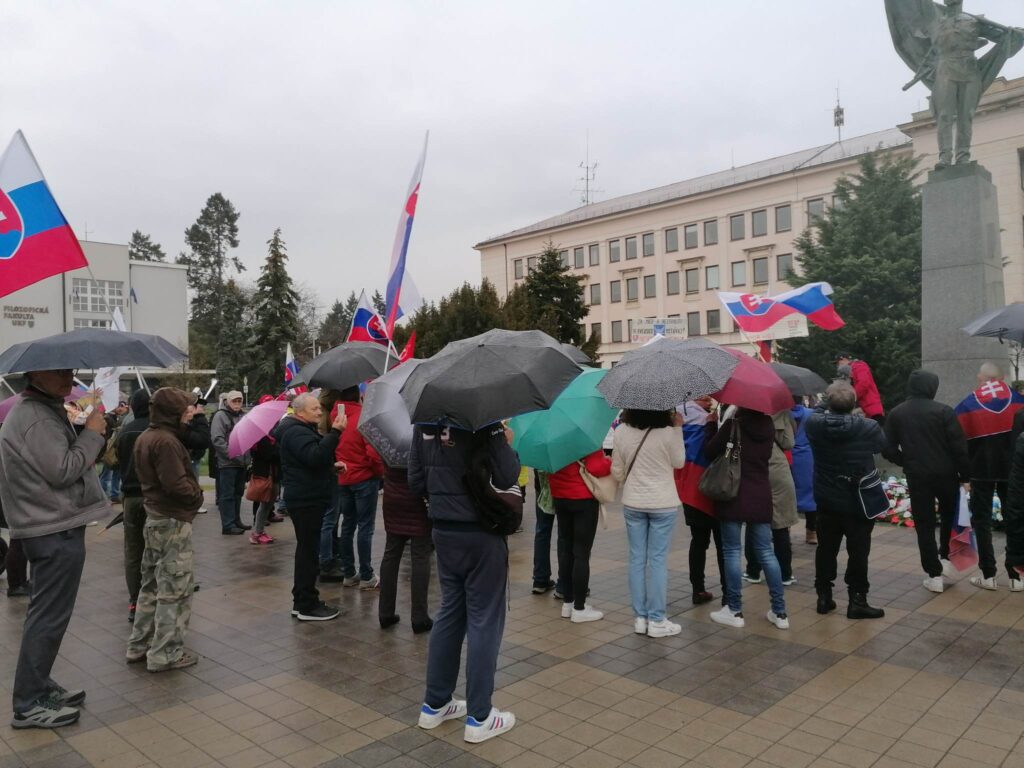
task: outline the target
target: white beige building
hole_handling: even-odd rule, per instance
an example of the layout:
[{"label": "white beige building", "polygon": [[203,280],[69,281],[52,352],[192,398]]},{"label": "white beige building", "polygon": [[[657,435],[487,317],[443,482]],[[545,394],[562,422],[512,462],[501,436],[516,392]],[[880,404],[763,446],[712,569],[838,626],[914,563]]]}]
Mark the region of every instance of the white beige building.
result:
[{"label": "white beige building", "polygon": [[[589,309],[585,331],[600,333],[602,361],[607,365],[629,349],[632,323],[641,318],[679,318],[690,336],[705,335],[722,344],[737,344],[743,341],[716,297],[716,290],[774,294],[789,288],[784,279],[793,267],[794,241],[813,219],[831,205],[835,182],[841,175],[856,172],[861,156],[875,150],[920,156],[922,172],[935,165],[937,150],[935,124],[930,112],[920,112],[907,124],[717,173],[588,205],[478,243],[482,273],[504,297],[526,276],[549,241],[557,245],[564,260],[582,280]],[[983,99],[974,128],[975,158],[991,172],[999,194],[1007,301],[1024,300],[1024,80],[997,80]]]}]

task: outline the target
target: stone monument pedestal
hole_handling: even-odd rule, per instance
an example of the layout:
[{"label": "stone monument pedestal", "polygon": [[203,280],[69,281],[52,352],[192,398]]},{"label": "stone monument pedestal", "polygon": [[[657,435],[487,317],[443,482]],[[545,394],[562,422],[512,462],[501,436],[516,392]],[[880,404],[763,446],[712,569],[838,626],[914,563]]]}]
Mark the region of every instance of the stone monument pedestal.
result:
[{"label": "stone monument pedestal", "polygon": [[995,339],[969,337],[960,328],[985,312],[1005,305],[997,195],[988,170],[974,162],[932,171],[922,189],[922,367],[939,375],[940,387],[936,399],[953,406],[977,386],[976,375],[982,362],[993,361],[1006,368],[1007,349]]}]

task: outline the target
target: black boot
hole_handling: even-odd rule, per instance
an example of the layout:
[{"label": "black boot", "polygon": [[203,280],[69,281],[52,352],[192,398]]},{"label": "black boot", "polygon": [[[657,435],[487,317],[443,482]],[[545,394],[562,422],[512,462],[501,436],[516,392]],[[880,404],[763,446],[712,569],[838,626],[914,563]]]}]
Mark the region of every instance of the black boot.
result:
[{"label": "black boot", "polygon": [[816,609],[818,614],[824,615],[836,609],[837,606],[832,596],[832,588],[830,584],[829,586],[817,588],[817,596],[818,596]]},{"label": "black boot", "polygon": [[866,594],[858,593],[851,589],[849,592],[849,600],[847,614],[847,619],[875,619],[884,617],[885,613],[883,609],[873,607],[869,605],[866,598]]}]

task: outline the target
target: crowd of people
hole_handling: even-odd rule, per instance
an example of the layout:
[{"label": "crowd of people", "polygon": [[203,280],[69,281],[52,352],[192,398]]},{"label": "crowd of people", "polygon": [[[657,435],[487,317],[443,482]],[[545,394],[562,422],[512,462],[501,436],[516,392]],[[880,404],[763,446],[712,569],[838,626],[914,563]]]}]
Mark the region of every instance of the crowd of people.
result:
[{"label": "crowd of people", "polygon": [[[344,611],[321,600],[318,583],[332,582],[378,594],[378,621],[383,631],[395,626],[399,566],[407,545],[411,552],[411,628],[430,635],[420,728],[431,729],[450,719],[465,719],[465,740],[477,743],[509,731],[516,717],[492,707],[495,671],[508,605],[507,537],[483,530],[479,503],[466,484],[469,462],[483,457],[496,489],[527,485],[509,428],[500,424],[474,433],[446,426],[415,426],[407,467],[388,466],[357,428],[361,419],[360,388],[298,394],[272,430],[240,456],[229,447],[244,411],[241,392],[226,392],[209,423],[200,396],[172,388],[138,391],[114,413],[66,409],[73,371],[28,372],[28,386],[0,429],[0,499],[13,542],[8,553],[10,595],[20,588],[30,595],[13,689],[14,728],[53,728],[76,722],[86,692],[62,688],[50,674],[73,610],[85,559],[85,525],[109,517],[115,472],[124,528],[124,560],[131,626],[124,657],[156,674],[190,667],[200,660],[185,645],[195,578],[191,523],[203,508],[199,461],[208,454],[222,535],[242,536],[257,547],[272,544],[267,526],[290,518],[295,540],[291,614],[297,621],[328,622]],[[814,575],[818,614],[834,612],[839,551],[846,540],[847,618],[878,619],[885,611],[869,605],[869,563],[874,516],[869,509],[878,454],[906,469],[926,590],[941,592],[954,572],[948,549],[962,488],[969,491],[981,573],[969,583],[986,590],[999,588],[990,522],[993,493],[1002,499],[1008,537],[1006,567],[1011,591],[1024,591],[1024,452],[1024,408],[978,434],[966,435],[953,409],[934,401],[939,380],[926,370],[911,374],[906,400],[886,416],[868,365],[844,353],[836,358],[838,374],[819,402],[796,396],[791,409],[770,415],[698,398],[669,411],[624,410],[614,433],[610,458],[600,448],[552,473],[534,471],[535,500],[533,594],[556,593],[562,617],[577,624],[604,620],[598,601],[591,602],[590,559],[601,517],[598,487],[610,481],[620,487],[634,632],[654,639],[678,635],[682,627],[669,616],[669,556],[680,507],[689,531],[689,578],[694,606],[715,601],[706,573],[707,552],[714,543],[721,582],[720,607],[709,614],[711,622],[744,628],[743,585],[766,583],[770,606],[765,619],[781,631],[790,628],[785,589],[795,583],[791,530],[804,516],[806,545],[815,546]],[[738,455],[736,493],[714,501],[702,481],[716,461]],[[979,373],[978,399],[1004,392],[1000,369],[988,363]],[[380,495],[386,539],[378,574],[372,562],[372,544]],[[431,618],[427,596],[435,563],[441,592],[440,610]],[[466,644],[466,700],[456,698],[462,645]],[[252,526],[243,520],[243,500],[252,501]],[[556,538],[557,578],[552,578],[551,538]]]}]

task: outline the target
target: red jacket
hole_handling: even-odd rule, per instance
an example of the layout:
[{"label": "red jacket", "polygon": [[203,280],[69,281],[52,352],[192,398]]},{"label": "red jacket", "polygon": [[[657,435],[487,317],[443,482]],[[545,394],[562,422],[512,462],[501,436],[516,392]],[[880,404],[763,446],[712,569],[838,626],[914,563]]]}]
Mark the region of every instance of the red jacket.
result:
[{"label": "red jacket", "polygon": [[332,422],[336,418],[339,407],[343,405],[348,421],[335,453],[336,460],[346,463],[346,471],[338,473],[338,484],[342,486],[354,485],[373,478],[382,478],[385,473],[385,467],[379,455],[357,429],[361,414],[361,405],[358,403],[338,401],[332,410],[331,415]]},{"label": "red jacket", "polygon": [[[553,498],[568,499],[592,499],[592,495],[581,477],[578,462],[573,462],[558,471],[549,475],[550,490]],[[596,477],[601,477],[609,475],[611,471],[611,460],[605,456],[602,450],[598,450],[583,459],[587,471]]]},{"label": "red jacket", "polygon": [[863,411],[866,417],[871,418],[884,414],[882,402],[870,368],[864,361],[854,360],[851,364],[851,372],[852,384],[856,394],[858,405]]}]

